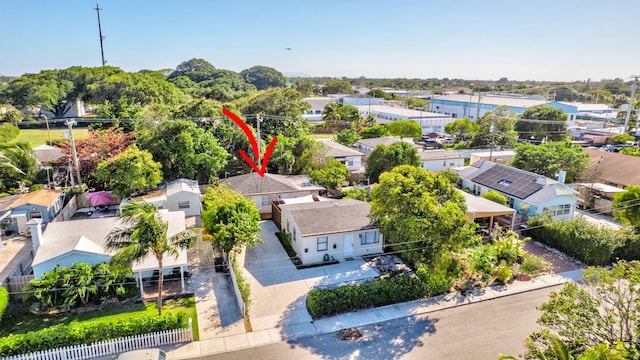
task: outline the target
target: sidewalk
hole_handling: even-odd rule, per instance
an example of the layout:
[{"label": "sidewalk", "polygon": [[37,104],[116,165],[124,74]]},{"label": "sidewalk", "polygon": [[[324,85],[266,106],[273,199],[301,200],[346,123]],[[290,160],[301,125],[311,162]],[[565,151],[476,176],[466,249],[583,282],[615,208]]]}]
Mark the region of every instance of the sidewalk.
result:
[{"label": "sidewalk", "polygon": [[255,346],[330,333],[346,328],[357,327],[415,315],[423,314],[469,304],[498,298],[563,284],[568,281],[576,281],[582,276],[582,268],[557,274],[545,275],[526,282],[516,281],[506,286],[494,286],[474,291],[470,294],[463,296],[459,294],[450,294],[424,299],[342,314],[313,321],[286,326],[267,329],[246,333],[219,337],[165,348],[168,352],[168,359],[186,359],[213,354],[232,351]]}]

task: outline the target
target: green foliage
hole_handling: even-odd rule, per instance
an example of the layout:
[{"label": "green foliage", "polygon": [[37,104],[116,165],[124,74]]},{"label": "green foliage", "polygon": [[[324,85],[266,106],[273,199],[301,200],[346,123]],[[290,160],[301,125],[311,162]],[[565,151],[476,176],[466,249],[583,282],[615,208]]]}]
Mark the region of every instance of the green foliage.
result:
[{"label": "green foliage", "polygon": [[416,149],[411,144],[401,141],[388,146],[381,144],[375,147],[369,155],[367,159],[365,177],[369,178],[372,183],[377,182],[381,174],[394,168],[401,165],[409,165],[419,167],[421,163],[420,158]]},{"label": "green foliage", "polygon": [[143,108],[133,102],[135,101],[124,96],[119,98],[113,103],[109,100],[105,100],[103,105],[99,107],[96,114],[98,118],[105,119],[143,119]]},{"label": "green foliage", "polygon": [[2,318],[2,317],[7,307],[9,302],[9,298],[7,289],[4,287],[0,287],[0,323]]},{"label": "green foliage", "polygon": [[354,91],[351,85],[348,81],[344,80],[337,80],[333,79],[335,80],[330,80],[326,83],[322,89],[322,93],[325,95],[332,94],[352,94]]},{"label": "green foliage", "polygon": [[397,120],[388,124],[387,127],[391,135],[400,137],[401,139],[405,137],[416,138],[420,138],[422,135],[422,128],[416,121],[410,120]]},{"label": "green foliage", "polygon": [[[541,140],[546,138],[551,141],[559,141],[566,138],[566,124],[567,114],[564,114],[562,110],[545,104],[528,107],[519,117],[519,119],[525,119],[516,123],[516,131],[519,133],[521,138],[533,138]],[[551,123],[528,122],[527,120],[544,120]]]},{"label": "green foliage", "polygon": [[[487,113],[475,121],[476,129],[474,136],[468,143],[471,148],[485,147],[493,145],[496,146],[512,147],[517,144],[518,134],[515,130],[515,125],[517,117],[515,113],[511,111],[505,106],[497,106],[494,110]],[[493,132],[490,131],[493,127]]]},{"label": "green foliage", "polygon": [[9,124],[0,124],[0,143],[6,143],[11,141],[18,137],[18,136],[20,132],[19,128],[13,125]]},{"label": "green foliage", "polygon": [[368,195],[369,190],[367,188],[361,187],[363,188],[353,188],[345,190],[342,191],[343,194],[345,198],[349,198],[368,202],[370,201],[370,197]]},{"label": "green foliage", "polygon": [[269,171],[284,175],[295,174],[309,174],[311,171],[323,168],[325,165],[327,147],[323,144],[307,136],[302,136],[293,138],[280,135],[272,153],[269,163]]},{"label": "green foliage", "polygon": [[524,257],[524,262],[520,265],[519,270],[524,273],[528,274],[535,277],[541,274],[550,270],[550,265],[543,257],[529,254],[525,252]]},{"label": "green foliage", "polygon": [[505,260],[502,260],[497,268],[495,272],[496,278],[496,280],[504,285],[506,285],[513,277],[513,273],[510,266],[509,265]]},{"label": "green foliage", "polygon": [[310,173],[311,181],[328,189],[337,189],[350,177],[350,172],[346,166],[335,159],[336,158],[329,157],[326,160],[325,165],[322,169],[314,170]]},{"label": "green foliage", "polygon": [[351,146],[361,139],[361,137],[357,131],[355,129],[349,128],[350,129],[345,129],[336,134],[336,138],[337,142],[343,145],[347,146]]},{"label": "green foliage", "polygon": [[371,283],[366,283],[350,286],[340,286],[335,289],[314,289],[310,291],[307,297],[307,308],[314,319],[326,316],[372,307],[377,307],[402,302],[414,300],[428,295],[427,288],[420,278],[401,275],[386,278],[382,278]]},{"label": "green foliage", "polygon": [[620,153],[627,155],[634,156],[640,156],[640,148],[636,147],[630,147],[621,150]]},{"label": "green foliage", "polygon": [[34,182],[39,169],[39,163],[29,148],[23,144],[15,144],[13,143],[0,150],[0,192],[5,192],[17,187],[22,184]]},{"label": "green foliage", "polygon": [[359,135],[364,139],[373,138],[378,138],[388,136],[389,132],[386,126],[382,125],[374,125],[367,127],[363,128],[359,131]]},{"label": "green foliage", "polygon": [[214,188],[208,188],[203,197],[204,207],[202,214],[202,223],[205,230],[214,246],[221,249],[227,253],[229,253],[238,247],[245,245],[251,247],[262,241],[259,235],[261,228],[259,225],[260,217],[258,210],[251,201],[247,200],[241,195],[223,185],[219,185]]},{"label": "green foliage", "polygon": [[624,133],[626,134],[619,134],[612,137],[612,141],[616,144],[624,144],[629,141],[634,141],[635,139],[635,137],[631,135]]},{"label": "green foliage", "polygon": [[444,251],[460,249],[463,245],[474,239],[474,226],[468,222],[465,214],[466,204],[463,196],[458,193],[447,177],[413,166],[406,165],[397,167],[381,176],[379,185],[373,187],[371,194],[371,219],[381,230],[385,237],[385,242],[401,253],[404,259],[413,264],[429,263]]},{"label": "green foliage", "polygon": [[234,253],[231,253],[229,256],[232,266],[236,280],[237,285],[243,301],[245,306],[244,312],[244,316],[248,316],[251,302],[251,291],[250,284],[246,280],[243,274],[242,268],[239,264]]},{"label": "green foliage", "polygon": [[161,164],[153,161],[152,154],[145,150],[139,150],[135,145],[131,145],[127,150],[112,158],[98,164],[96,175],[96,179],[105,184],[105,188],[111,190],[116,194],[122,197],[128,197],[134,191],[138,191],[156,187],[162,180]]},{"label": "green foliage", "polygon": [[600,227],[597,225],[589,223],[584,219],[579,217],[566,221],[555,220],[546,214],[539,214],[529,219],[530,235],[534,238],[590,265],[606,265],[610,263],[615,250],[623,246],[626,240],[631,234],[625,231]]},{"label": "green foliage", "polygon": [[186,121],[163,121],[139,132],[136,140],[140,149],[149,151],[162,166],[163,177],[165,181],[172,181],[180,178],[195,179],[200,183],[211,183],[226,163],[229,155],[218,143],[216,139],[209,133],[198,127],[194,123]]},{"label": "green foliage", "polygon": [[322,111],[322,119],[325,123],[325,127],[331,128],[334,133],[336,128],[349,126],[352,128],[357,128],[360,120],[360,115],[358,109],[353,105],[336,102],[331,102],[326,105]]},{"label": "green foliage", "polygon": [[391,100],[392,98],[391,96],[382,90],[380,89],[371,89],[367,94],[367,95],[372,96],[376,98],[382,98],[386,100]]},{"label": "green foliage", "polygon": [[[551,293],[548,302],[538,308],[543,313],[538,320],[544,331],[552,331],[574,355],[580,355],[604,344],[609,348],[631,351],[637,355],[640,341],[640,312],[638,308],[640,301],[640,263],[636,261],[629,263],[620,261],[611,268],[591,267],[585,270],[581,283],[567,282],[561,291]],[[528,358],[542,354],[553,353],[552,345],[542,332],[535,332],[527,338]]]},{"label": "green foliage", "polygon": [[470,140],[475,137],[479,130],[479,125],[467,118],[457,119],[449,124],[445,125],[445,132],[453,136],[456,141],[460,141],[465,142]]},{"label": "green foliage", "polygon": [[497,203],[503,205],[507,205],[508,200],[506,196],[500,194],[494,191],[490,190],[480,196],[486,199]]},{"label": "green foliage", "polygon": [[243,70],[239,73],[246,82],[255,86],[259,90],[275,87],[284,87],[286,84],[286,79],[282,73],[272,68],[264,66],[256,66]]},{"label": "green foliage", "polygon": [[16,125],[20,122],[25,118],[24,113],[14,108],[12,108],[7,111],[7,112],[3,114],[2,119],[4,121],[8,123],[12,123]]},{"label": "green foliage", "polygon": [[571,182],[581,171],[585,169],[589,161],[589,155],[584,151],[580,145],[565,141],[537,145],[525,143],[518,144],[515,148],[516,153],[511,165],[517,168],[552,178],[556,178],[559,172],[563,170],[567,172],[567,181]]},{"label": "green foliage", "polygon": [[465,254],[465,258],[468,262],[471,269],[485,274],[492,274],[493,265],[497,263],[497,255],[494,247],[490,245],[481,245],[468,250]]},{"label": "green foliage", "polygon": [[90,98],[93,102],[103,103],[108,100],[111,103],[117,103],[122,97],[126,98],[128,102],[142,106],[157,103],[161,103],[169,105],[176,105],[184,101],[184,95],[181,90],[176,87],[171,83],[157,77],[151,74],[129,73],[122,72],[108,76],[103,81],[94,83],[88,86]]},{"label": "green foliage", "polygon": [[162,316],[146,316],[118,321],[113,323],[85,323],[65,325],[61,325],[34,332],[29,332],[25,334],[13,334],[0,339],[0,356],[5,357],[51,349],[83,344],[89,344],[101,341],[114,339],[159,331],[183,328],[187,326],[187,318],[184,312],[168,313]]},{"label": "green foliage", "polygon": [[629,185],[625,188],[626,192],[619,192],[614,195],[614,204],[613,208],[615,212],[615,219],[626,225],[633,227],[637,233],[640,229],[640,186]]}]

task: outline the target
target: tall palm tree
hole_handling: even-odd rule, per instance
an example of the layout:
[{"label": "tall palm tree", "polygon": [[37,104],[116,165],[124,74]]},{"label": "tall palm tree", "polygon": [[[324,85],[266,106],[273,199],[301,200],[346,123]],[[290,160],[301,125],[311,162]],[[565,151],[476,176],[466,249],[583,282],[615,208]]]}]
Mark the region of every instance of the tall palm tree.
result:
[{"label": "tall palm tree", "polygon": [[342,119],[342,115],[340,111],[341,104],[336,102],[331,102],[326,105],[322,111],[322,120],[325,121],[325,126],[332,128],[332,133],[335,134],[335,129]]},{"label": "tall palm tree", "polygon": [[109,250],[115,250],[119,252],[112,258],[113,262],[130,264],[143,259],[150,254],[156,257],[159,271],[158,292],[158,314],[162,315],[163,267],[163,257],[167,255],[177,257],[179,249],[185,249],[191,247],[196,239],[196,234],[188,230],[168,237],[168,224],[163,221],[155,206],[144,201],[133,200],[122,208],[122,226],[113,230],[108,236],[105,248]]}]

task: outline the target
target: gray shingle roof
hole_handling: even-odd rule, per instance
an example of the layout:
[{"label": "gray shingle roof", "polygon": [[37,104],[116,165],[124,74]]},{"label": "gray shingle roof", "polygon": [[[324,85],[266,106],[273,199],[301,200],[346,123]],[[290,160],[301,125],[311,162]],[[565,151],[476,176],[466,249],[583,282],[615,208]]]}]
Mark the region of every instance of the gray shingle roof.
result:
[{"label": "gray shingle roof", "polygon": [[337,200],[294,204],[286,204],[280,205],[281,208],[289,210],[300,230],[302,236],[306,236],[354,231],[371,228],[371,222],[368,216],[370,211],[370,206],[368,203],[352,199]]},{"label": "gray shingle roof", "polygon": [[265,173],[263,178],[257,172],[227,178],[220,181],[223,184],[245,196],[265,194],[282,193],[304,191],[320,191],[325,189],[317,184],[311,183],[309,177],[305,175],[287,176]]},{"label": "gray shingle roof", "polygon": [[319,141],[326,146],[327,150],[325,156],[335,157],[358,156],[364,156],[365,154],[359,151],[349,147],[343,145],[335,141],[331,140],[323,140]]}]

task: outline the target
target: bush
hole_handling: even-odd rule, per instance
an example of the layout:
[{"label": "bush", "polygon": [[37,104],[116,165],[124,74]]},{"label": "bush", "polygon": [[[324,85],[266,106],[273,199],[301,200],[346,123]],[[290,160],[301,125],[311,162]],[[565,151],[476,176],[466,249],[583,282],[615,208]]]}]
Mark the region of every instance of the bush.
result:
[{"label": "bush", "polygon": [[87,322],[76,324],[55,326],[38,331],[24,334],[13,334],[0,339],[0,357],[5,357],[74,345],[87,344],[129,336],[160,331],[187,327],[187,315],[183,312],[173,313],[169,312],[161,316],[151,315],[122,320],[112,323],[97,323]]},{"label": "bush", "polygon": [[549,215],[543,214],[532,217],[529,221],[530,233],[535,239],[560,250],[567,254],[589,265],[607,265],[611,263],[613,257],[614,251],[625,246],[625,243],[629,235],[627,231],[604,228],[589,223],[581,217],[566,221],[553,220]]},{"label": "bush", "polygon": [[529,275],[533,276],[537,276],[541,273],[549,271],[550,267],[549,263],[543,258],[539,256],[528,254],[524,254],[524,262],[520,266],[520,271]]},{"label": "bush", "polygon": [[505,284],[513,277],[513,273],[511,269],[505,261],[503,260],[500,265],[496,270],[496,280],[501,283]]},{"label": "bush", "polygon": [[9,300],[8,292],[6,288],[0,286],[0,322],[1,320],[3,315],[5,310],[6,310]]},{"label": "bush", "polygon": [[427,289],[424,283],[416,277],[411,277],[403,275],[399,275],[380,279],[370,283],[366,283],[350,286],[341,286],[335,289],[315,289],[310,291],[307,297],[307,307],[313,319],[322,317],[371,307],[375,307],[414,300],[423,297],[427,294]]},{"label": "bush", "polygon": [[232,268],[237,282],[237,286],[245,306],[244,313],[245,316],[248,316],[251,299],[250,301],[251,290],[250,285],[244,277],[240,267],[238,265],[236,257],[234,253],[231,253],[229,256],[232,264]]},{"label": "bush", "polygon": [[497,261],[496,253],[494,247],[490,245],[483,245],[474,248],[467,252],[465,256],[470,265],[471,269],[484,273],[491,274],[493,266]]}]

